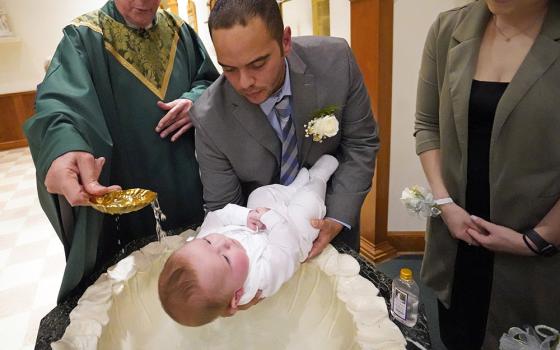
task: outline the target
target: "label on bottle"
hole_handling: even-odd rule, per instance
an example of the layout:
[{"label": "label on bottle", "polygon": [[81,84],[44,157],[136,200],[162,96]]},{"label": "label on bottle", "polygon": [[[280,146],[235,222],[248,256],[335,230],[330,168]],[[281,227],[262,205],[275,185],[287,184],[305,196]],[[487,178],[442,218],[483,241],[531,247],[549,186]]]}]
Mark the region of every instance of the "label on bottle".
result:
[{"label": "label on bottle", "polygon": [[393,299],[392,310],[395,316],[396,316],[404,320],[408,319],[407,318],[407,312],[408,294],[395,286],[393,294]]}]

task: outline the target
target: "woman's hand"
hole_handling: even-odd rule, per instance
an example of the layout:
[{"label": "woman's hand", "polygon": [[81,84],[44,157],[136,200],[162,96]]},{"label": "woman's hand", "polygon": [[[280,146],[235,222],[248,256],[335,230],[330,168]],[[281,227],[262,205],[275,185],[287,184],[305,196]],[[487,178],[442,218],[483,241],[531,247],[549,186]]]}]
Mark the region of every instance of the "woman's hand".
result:
[{"label": "woman's hand", "polygon": [[472,220],[478,229],[476,230],[469,228],[468,233],[478,244],[489,250],[496,252],[501,252],[519,255],[536,256],[526,245],[521,234],[507,227],[495,224],[475,216],[471,216]]},{"label": "woman's hand", "polygon": [[468,229],[475,231],[479,230],[478,226],[474,222],[470,215],[461,207],[454,203],[450,203],[442,206],[441,209],[442,211],[441,216],[448,228],[453,238],[461,240],[470,245],[479,245],[477,241],[469,233]]}]

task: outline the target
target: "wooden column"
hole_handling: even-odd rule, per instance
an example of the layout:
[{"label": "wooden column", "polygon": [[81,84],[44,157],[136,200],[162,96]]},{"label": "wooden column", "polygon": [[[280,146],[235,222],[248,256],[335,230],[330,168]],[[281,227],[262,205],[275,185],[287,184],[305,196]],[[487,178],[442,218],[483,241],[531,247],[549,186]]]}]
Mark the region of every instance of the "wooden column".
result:
[{"label": "wooden column", "polygon": [[322,36],[330,36],[330,11],[329,0],[312,0],[312,17],[313,35]]},{"label": "wooden column", "polygon": [[198,26],[197,17],[196,6],[194,2],[194,0],[187,0],[187,16],[189,25],[198,33]]},{"label": "wooden column", "polygon": [[391,123],[393,23],[393,0],[351,0],[351,45],[363,75],[371,100],[373,112],[378,125],[381,142],[381,147],[378,154],[372,192],[368,195],[362,208],[361,217],[361,254],[367,258],[376,262],[396,256],[397,250],[389,243],[387,229],[388,213],[389,172]]},{"label": "wooden column", "polygon": [[178,4],[177,0],[166,0],[167,6],[172,13],[178,15]]}]

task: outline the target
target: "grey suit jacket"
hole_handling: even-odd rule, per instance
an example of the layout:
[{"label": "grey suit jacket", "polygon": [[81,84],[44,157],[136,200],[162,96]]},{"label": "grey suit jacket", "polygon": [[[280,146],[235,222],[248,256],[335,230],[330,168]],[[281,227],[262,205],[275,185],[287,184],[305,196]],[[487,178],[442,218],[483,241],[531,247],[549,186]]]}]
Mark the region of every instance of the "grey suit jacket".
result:
[{"label": "grey suit jacket", "polygon": [[[520,232],[537,224],[560,198],[560,6],[559,1],[549,1],[549,10],[540,34],[498,104],[491,136],[489,172],[491,221]],[[441,13],[428,34],[419,77],[415,131],[417,154],[432,149],[441,149],[442,173],[448,192],[460,206],[465,207],[468,131],[468,107],[472,79],[475,72],[480,45],[490,14],[485,1],[476,1],[464,7]],[[560,294],[560,254],[552,258],[526,257],[495,253],[494,274],[485,348],[496,349],[499,338],[509,327],[541,323],[560,328],[558,308],[548,304]],[[457,246],[457,241],[451,237],[446,226],[440,218],[432,218],[428,224],[426,250],[421,274],[424,282],[435,290],[440,300],[449,305]]]},{"label": "grey suit jacket", "polygon": [[[367,193],[370,189],[379,142],[376,124],[371,110],[369,97],[361,74],[348,45],[343,39],[323,37],[299,37],[293,39],[293,48],[288,58],[292,93],[292,116],[296,130],[299,164],[308,168],[323,154],[335,155],[340,163],[328,186],[326,202],[327,215],[355,227],[359,225],[360,208]],[[196,129],[196,148],[204,190],[204,199],[208,209],[215,210],[223,207],[228,203],[244,204],[250,192],[260,186],[279,182],[281,143],[259,106],[250,103],[236,92],[222,75],[197,101],[190,112]],[[304,124],[308,123],[314,112],[329,105],[336,105],[342,108],[337,115],[340,127],[338,134],[319,143],[305,136]]]}]

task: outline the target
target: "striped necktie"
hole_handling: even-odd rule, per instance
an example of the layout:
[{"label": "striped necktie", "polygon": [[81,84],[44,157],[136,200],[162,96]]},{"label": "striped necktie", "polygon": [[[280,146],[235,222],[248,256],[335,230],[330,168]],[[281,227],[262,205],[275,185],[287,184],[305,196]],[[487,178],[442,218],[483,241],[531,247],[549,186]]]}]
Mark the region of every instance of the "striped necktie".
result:
[{"label": "striped necktie", "polygon": [[281,129],[282,153],[280,179],[280,183],[284,185],[289,185],[295,178],[299,170],[299,167],[297,157],[297,141],[294,127],[292,122],[290,101],[288,95],[287,95],[277,102],[274,108]]}]

